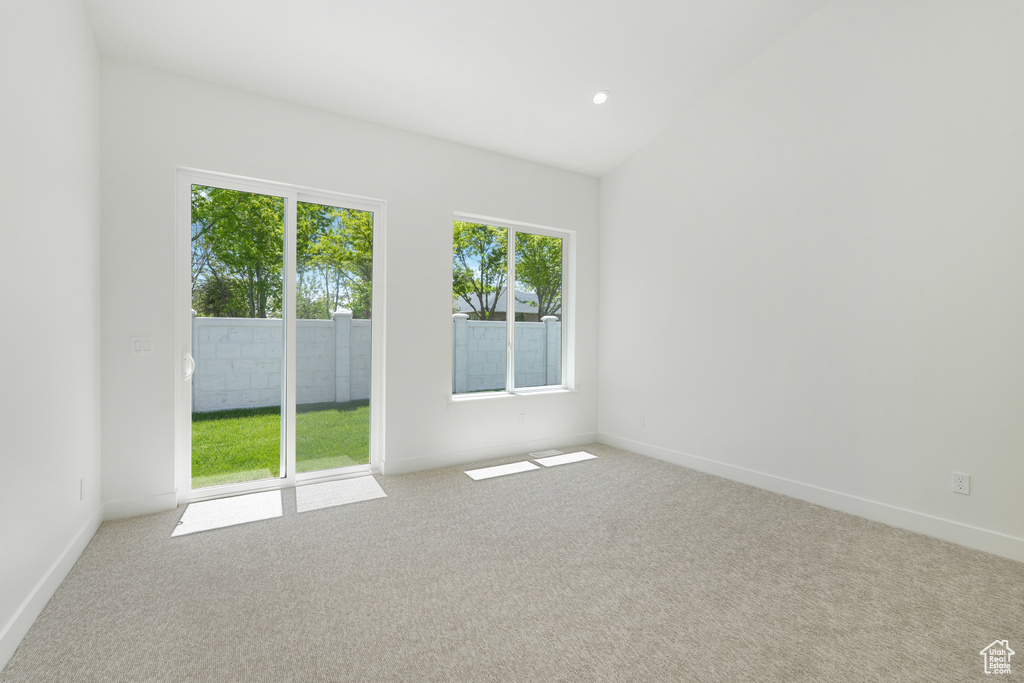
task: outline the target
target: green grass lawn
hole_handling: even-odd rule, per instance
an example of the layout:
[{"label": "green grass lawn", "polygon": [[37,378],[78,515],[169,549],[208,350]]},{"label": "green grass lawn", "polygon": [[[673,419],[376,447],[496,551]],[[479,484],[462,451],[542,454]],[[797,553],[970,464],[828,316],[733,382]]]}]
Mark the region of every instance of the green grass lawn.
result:
[{"label": "green grass lawn", "polygon": [[[192,414],[192,484],[194,488],[280,476],[280,407],[269,407]],[[369,413],[368,400],[344,403],[305,404],[297,407],[296,424],[296,443],[297,469],[298,473],[369,463]]]}]

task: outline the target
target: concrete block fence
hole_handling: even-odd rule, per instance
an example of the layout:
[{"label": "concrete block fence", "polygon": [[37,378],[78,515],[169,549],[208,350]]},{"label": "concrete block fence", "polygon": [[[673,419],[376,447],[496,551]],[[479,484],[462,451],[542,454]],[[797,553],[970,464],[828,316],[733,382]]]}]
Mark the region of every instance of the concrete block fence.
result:
[{"label": "concrete block fence", "polygon": [[[453,317],[453,392],[458,393],[505,389],[507,322],[469,320],[468,314],[456,313]],[[519,388],[561,384],[561,324],[555,316],[546,316],[539,322],[515,322],[515,386]]]},{"label": "concrete block fence", "polygon": [[[283,325],[281,319],[211,318],[194,316],[192,327],[192,354],[197,365],[192,380],[192,410],[198,412],[281,405],[281,374],[283,350]],[[350,311],[339,309],[330,320],[300,320],[296,322],[296,381],[297,403],[343,402],[370,398],[370,320],[353,319]]]},{"label": "concrete block fence", "polygon": [[[192,354],[197,365],[192,380],[192,410],[198,412],[281,405],[283,326],[280,319],[209,318],[192,316]],[[296,391],[298,404],[347,401],[370,398],[371,320],[353,319],[351,312],[340,308],[330,320],[297,320],[296,325]],[[453,389],[455,393],[505,389],[505,322],[496,321],[470,321],[465,313],[453,315]],[[553,315],[538,322],[516,322],[516,387],[561,384],[561,325]]]}]

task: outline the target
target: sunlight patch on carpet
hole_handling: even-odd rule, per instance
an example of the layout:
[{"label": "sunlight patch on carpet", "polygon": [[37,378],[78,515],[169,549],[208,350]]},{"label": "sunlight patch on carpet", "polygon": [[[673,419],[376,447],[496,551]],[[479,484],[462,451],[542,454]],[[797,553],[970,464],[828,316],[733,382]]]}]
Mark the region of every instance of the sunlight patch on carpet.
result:
[{"label": "sunlight patch on carpet", "polygon": [[230,526],[279,517],[283,515],[281,491],[269,491],[189,504],[171,536],[178,536]]},{"label": "sunlight patch on carpet", "polygon": [[580,451],[577,452],[536,459],[536,462],[546,467],[550,467],[582,461],[596,458],[596,456],[586,452]]},{"label": "sunlight patch on carpet", "polygon": [[479,480],[518,473],[538,469],[533,463],[526,461],[465,471],[466,474],[475,480]]},{"label": "sunlight patch on carpet", "polygon": [[296,487],[295,491],[297,511],[301,513],[319,509],[386,497],[385,493],[372,475]]}]

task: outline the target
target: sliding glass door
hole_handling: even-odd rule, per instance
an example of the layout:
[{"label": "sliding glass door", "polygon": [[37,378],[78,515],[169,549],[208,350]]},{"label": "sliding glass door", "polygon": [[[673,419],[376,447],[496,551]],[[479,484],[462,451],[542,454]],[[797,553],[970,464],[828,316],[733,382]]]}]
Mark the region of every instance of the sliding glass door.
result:
[{"label": "sliding glass door", "polygon": [[177,410],[188,404],[188,454],[178,453],[179,492],[186,486],[192,500],[371,469],[371,446],[380,451],[381,400],[372,402],[382,371],[382,359],[376,359],[373,314],[383,298],[374,296],[375,245],[383,204],[369,200],[199,172],[180,171],[179,176],[179,207],[187,200],[190,275],[186,298],[188,326],[179,333],[183,349],[183,378],[189,386]]},{"label": "sliding glass door", "polygon": [[298,206],[297,256],[295,290],[296,328],[296,473],[302,474],[369,463],[369,419],[374,213],[346,207],[299,201]]},{"label": "sliding glass door", "polygon": [[191,188],[191,270],[192,356],[196,365],[192,380],[192,489],[280,477],[285,468],[282,459],[282,412],[284,405],[284,357],[283,290],[285,198],[276,196],[192,183]]}]

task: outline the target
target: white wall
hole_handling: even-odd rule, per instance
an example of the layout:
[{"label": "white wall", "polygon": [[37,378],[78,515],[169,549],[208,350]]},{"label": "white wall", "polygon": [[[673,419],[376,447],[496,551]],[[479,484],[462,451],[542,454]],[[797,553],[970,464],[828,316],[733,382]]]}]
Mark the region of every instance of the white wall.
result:
[{"label": "white wall", "polygon": [[[1024,18],[1018,2],[834,0],[602,181],[600,375],[599,428],[605,441],[902,526],[1024,560],[1024,204]],[[952,471],[972,474],[971,496],[950,493]],[[626,312],[644,322],[631,329],[614,323]]]},{"label": "white wall", "polygon": [[84,9],[74,0],[16,0],[0,3],[0,190],[4,215],[0,220],[0,294],[5,302],[0,331],[0,644],[1,669],[100,523],[99,341],[100,337],[99,238],[99,57]]},{"label": "white wall", "polygon": [[[174,184],[176,166],[192,167],[377,198],[387,201],[387,362],[385,472],[393,473],[469,461],[483,456],[590,439],[596,435],[596,324],[598,180],[472,149],[182,77],[106,57],[102,69],[103,182],[103,363],[104,495],[110,515],[137,513],[173,505],[174,477],[173,399],[177,354],[174,349]],[[451,221],[455,210],[578,231],[577,377],[578,394],[523,397],[451,404]],[[130,357],[127,344],[130,336],[153,336],[155,349],[151,357]],[[519,424],[518,414],[527,414],[525,426]]]}]

